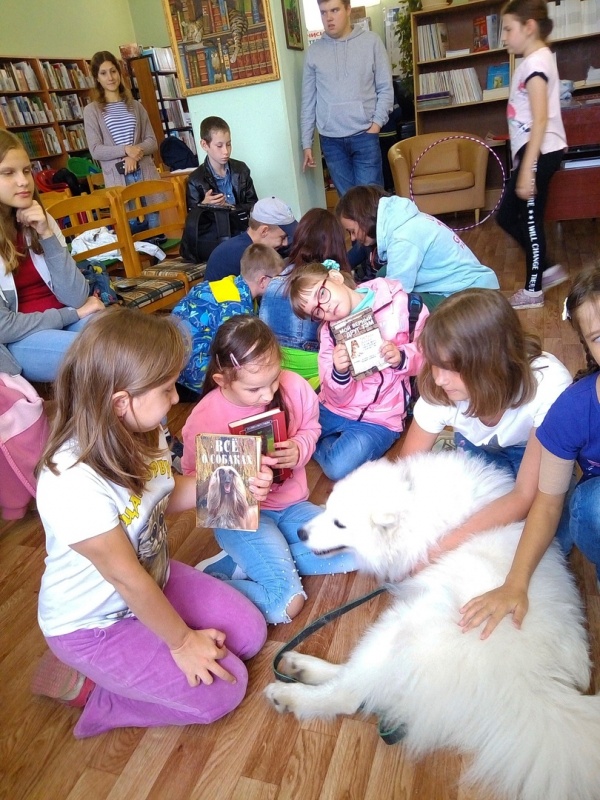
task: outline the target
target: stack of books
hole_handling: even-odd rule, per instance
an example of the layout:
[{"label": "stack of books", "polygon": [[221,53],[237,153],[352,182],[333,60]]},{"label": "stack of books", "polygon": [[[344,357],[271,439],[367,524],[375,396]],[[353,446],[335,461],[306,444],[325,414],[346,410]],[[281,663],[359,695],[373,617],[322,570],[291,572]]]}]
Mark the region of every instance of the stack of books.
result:
[{"label": "stack of books", "polygon": [[418,95],[416,100],[417,110],[423,110],[450,105],[452,102],[452,94],[448,91],[443,91],[441,92],[435,92],[427,94]]}]

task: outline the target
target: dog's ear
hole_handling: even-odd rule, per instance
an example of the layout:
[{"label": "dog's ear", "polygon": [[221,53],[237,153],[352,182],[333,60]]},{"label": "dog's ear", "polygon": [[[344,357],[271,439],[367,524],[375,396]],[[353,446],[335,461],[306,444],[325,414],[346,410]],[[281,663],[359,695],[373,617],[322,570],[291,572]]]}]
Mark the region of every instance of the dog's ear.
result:
[{"label": "dog's ear", "polygon": [[391,512],[377,511],[371,515],[371,524],[383,533],[387,533],[397,529],[399,522],[399,515]]}]

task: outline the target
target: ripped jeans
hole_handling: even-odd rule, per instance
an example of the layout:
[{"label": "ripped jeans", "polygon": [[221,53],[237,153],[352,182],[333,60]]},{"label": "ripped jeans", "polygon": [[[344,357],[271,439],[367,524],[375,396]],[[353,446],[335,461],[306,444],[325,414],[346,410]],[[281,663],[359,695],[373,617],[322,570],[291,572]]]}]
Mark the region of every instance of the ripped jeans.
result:
[{"label": "ripped jeans", "polygon": [[227,582],[247,597],[259,608],[269,623],[290,622],[286,610],[292,599],[298,595],[306,596],[299,575],[332,574],[356,570],[355,555],[346,552],[326,557],[316,556],[298,537],[298,530],[322,511],[319,507],[307,501],[302,501],[282,510],[261,510],[258,531],[215,529],[214,534],[218,543],[247,575],[247,579],[234,579]]}]

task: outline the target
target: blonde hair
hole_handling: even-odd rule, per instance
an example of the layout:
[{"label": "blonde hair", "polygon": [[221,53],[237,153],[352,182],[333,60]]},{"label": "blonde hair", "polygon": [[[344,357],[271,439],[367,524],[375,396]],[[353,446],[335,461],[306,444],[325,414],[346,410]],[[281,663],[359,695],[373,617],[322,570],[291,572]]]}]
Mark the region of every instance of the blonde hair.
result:
[{"label": "blonde hair", "polygon": [[433,366],[459,373],[469,396],[468,416],[477,418],[494,416],[507,409],[520,407],[530,401],[537,391],[537,381],[530,363],[542,353],[539,339],[524,332],[517,314],[508,301],[499,291],[488,289],[468,289],[449,296],[431,313],[419,337],[419,346],[424,355],[425,361],[418,378],[418,385],[422,397],[430,403],[449,406],[453,404],[443,389],[436,385],[432,371]]},{"label": "blonde hair", "polygon": [[275,277],[280,274],[284,266],[284,261],[274,248],[260,243],[253,243],[247,247],[242,256],[240,262],[240,270],[242,277],[247,280],[257,281],[263,276]]},{"label": "blonde hair", "polygon": [[[302,319],[308,319],[312,316],[304,310],[304,304],[312,289],[319,283],[328,277],[330,271],[322,263],[312,262],[294,268],[290,274],[286,287],[294,314]],[[345,286],[350,289],[355,289],[356,285],[350,274],[345,271],[340,271]]]},{"label": "blonde hair", "polygon": [[148,434],[129,430],[115,411],[112,395],[124,390],[133,399],[179,375],[189,353],[189,340],[175,317],[149,314],[122,307],[114,307],[95,315],[78,336],[65,355],[55,383],[54,396],[56,408],[51,424],[49,439],[38,467],[46,466],[56,474],[55,453],[69,440],[76,441],[78,463],[84,463],[104,478],[140,495],[148,479],[148,462],[159,455],[158,428]]},{"label": "blonde hair", "polygon": [[[6,275],[15,271],[26,254],[18,250],[16,237],[19,229],[24,230],[16,221],[16,209],[5,205],[0,205],[0,256],[3,260]],[[19,149],[29,158],[21,141],[17,136],[4,129],[0,129],[0,164],[3,162],[8,152],[12,150]],[[28,248],[39,255],[43,252],[37,232],[32,228],[27,228]],[[39,194],[34,183],[33,196],[36,201],[40,202]]]}]

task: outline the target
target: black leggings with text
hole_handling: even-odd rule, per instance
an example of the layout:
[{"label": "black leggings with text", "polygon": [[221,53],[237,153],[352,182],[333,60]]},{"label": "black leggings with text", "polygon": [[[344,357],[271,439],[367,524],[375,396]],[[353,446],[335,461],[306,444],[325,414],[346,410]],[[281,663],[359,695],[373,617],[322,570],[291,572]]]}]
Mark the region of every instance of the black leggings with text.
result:
[{"label": "black leggings with text", "polygon": [[550,180],[560,165],[563,155],[563,150],[542,154],[538,156],[536,175],[536,195],[526,201],[519,198],[515,190],[525,149],[525,145],[515,156],[515,166],[506,185],[506,192],[496,218],[499,225],[516,240],[525,252],[527,272],[525,286],[528,291],[540,291],[542,287],[542,273],[549,265],[546,259],[546,243],[544,227],[544,216]]}]

